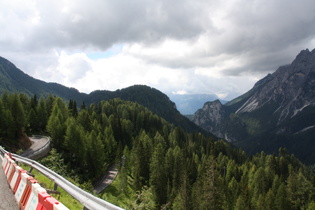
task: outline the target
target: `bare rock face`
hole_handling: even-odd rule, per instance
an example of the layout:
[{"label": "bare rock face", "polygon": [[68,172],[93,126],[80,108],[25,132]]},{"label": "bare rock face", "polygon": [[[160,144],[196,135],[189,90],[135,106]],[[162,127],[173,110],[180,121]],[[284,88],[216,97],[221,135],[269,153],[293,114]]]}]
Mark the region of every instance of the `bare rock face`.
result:
[{"label": "bare rock face", "polygon": [[208,131],[215,134],[217,136],[222,138],[222,134],[218,132],[216,132],[220,130],[220,126],[225,117],[226,112],[225,111],[223,106],[219,100],[214,100],[216,101],[205,103],[202,109],[200,109],[194,114],[193,121],[194,122]]},{"label": "bare rock face", "polygon": [[[198,110],[194,115],[193,120],[196,124],[208,131],[213,133],[219,137],[234,142],[257,138],[264,132],[275,133],[279,134],[283,133],[287,134],[297,132],[292,119],[304,110],[315,109],[315,49],[311,51],[307,49],[300,52],[291,64],[279,68],[273,74],[269,74],[264,78],[257,82],[253,88],[243,95],[223,105],[219,101],[209,102],[205,103],[203,108]],[[299,129],[303,130],[305,126],[315,127],[315,120],[313,125],[313,120],[309,120]],[[299,122],[303,121],[303,117],[299,117]],[[299,125],[297,122],[295,125]]]},{"label": "bare rock face", "polygon": [[264,83],[263,87],[252,95],[236,112],[237,113],[252,112],[262,107],[268,103],[273,103],[279,107],[275,107],[275,113],[280,113],[279,124],[284,120],[293,116],[306,107],[315,104],[315,49],[311,53],[308,49],[302,51],[290,65],[281,67],[274,73],[268,76],[268,81]]}]

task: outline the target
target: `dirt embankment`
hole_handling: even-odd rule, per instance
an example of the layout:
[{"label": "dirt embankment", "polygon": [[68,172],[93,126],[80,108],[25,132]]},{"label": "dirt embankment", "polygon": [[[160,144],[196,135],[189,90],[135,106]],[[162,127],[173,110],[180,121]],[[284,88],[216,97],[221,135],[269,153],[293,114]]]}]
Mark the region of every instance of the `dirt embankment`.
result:
[{"label": "dirt embankment", "polygon": [[7,150],[13,153],[16,153],[21,150],[25,150],[31,147],[32,143],[30,139],[27,135],[23,133],[19,139],[15,140],[3,138],[0,137],[0,145],[4,147]]},{"label": "dirt embankment", "polygon": [[27,149],[31,147],[32,143],[29,138],[29,137],[24,134],[23,134],[19,140],[19,148],[23,150]]}]

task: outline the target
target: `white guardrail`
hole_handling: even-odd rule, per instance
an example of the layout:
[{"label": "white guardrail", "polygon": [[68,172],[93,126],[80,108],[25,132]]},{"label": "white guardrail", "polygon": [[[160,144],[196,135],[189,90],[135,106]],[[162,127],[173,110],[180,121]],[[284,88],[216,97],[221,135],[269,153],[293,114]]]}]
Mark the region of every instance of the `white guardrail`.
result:
[{"label": "white guardrail", "polygon": [[[94,196],[91,194],[83,190],[70,182],[58,174],[35,161],[12,153],[12,157],[16,160],[14,161],[19,162],[28,165],[37,170],[45,176],[51,180],[57,185],[63,189],[82,204],[84,205],[85,209],[94,210],[101,210],[105,209],[114,210],[123,209],[121,208],[116,206],[106,201]],[[2,157],[0,158],[4,157],[4,155],[9,153],[0,146],[0,153]]]}]

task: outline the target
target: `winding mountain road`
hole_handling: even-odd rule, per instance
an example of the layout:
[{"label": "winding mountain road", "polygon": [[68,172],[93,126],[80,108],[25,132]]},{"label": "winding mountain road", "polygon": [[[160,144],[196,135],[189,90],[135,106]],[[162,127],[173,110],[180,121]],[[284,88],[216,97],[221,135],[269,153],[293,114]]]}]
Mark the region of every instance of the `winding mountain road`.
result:
[{"label": "winding mountain road", "polygon": [[102,178],[94,187],[94,191],[98,194],[100,193],[112,183],[116,177],[118,172],[118,168],[114,163],[107,171],[105,175]]},{"label": "winding mountain road", "polygon": [[[15,210],[20,209],[11,190],[7,182],[7,179],[5,175],[3,170],[0,169],[0,210],[4,209],[7,210]],[[34,159],[44,156],[49,152],[50,142],[50,138],[43,136],[34,136],[30,138],[32,144],[30,148],[22,152],[21,156],[29,158]],[[94,189],[97,194],[104,190],[107,186],[111,184],[117,175],[118,171],[118,167],[114,164],[107,170],[107,172],[101,179],[97,184]],[[110,209],[121,209],[105,201],[101,200],[103,202],[93,200],[92,205],[97,205],[106,206]],[[78,193],[80,198],[81,198],[85,192]],[[2,157],[0,157],[0,166],[2,166]],[[58,179],[54,178],[56,182],[56,180]],[[18,160],[20,161],[24,159]]]},{"label": "winding mountain road", "polygon": [[[21,156],[26,157],[33,159],[35,159],[34,156],[38,154],[42,154],[45,155],[45,153],[49,151],[49,141],[50,141],[48,137],[44,136],[33,136],[28,138],[31,140],[32,144],[30,148],[24,151],[20,154]],[[48,151],[44,152],[41,150],[45,148],[47,148],[47,150]],[[38,158],[37,156],[36,160]]]}]

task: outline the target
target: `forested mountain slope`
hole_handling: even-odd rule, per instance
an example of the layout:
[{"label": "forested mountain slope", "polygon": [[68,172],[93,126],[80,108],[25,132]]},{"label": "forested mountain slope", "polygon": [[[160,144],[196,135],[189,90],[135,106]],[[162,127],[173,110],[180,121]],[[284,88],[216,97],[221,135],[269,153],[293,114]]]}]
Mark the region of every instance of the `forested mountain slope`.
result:
[{"label": "forested mountain slope", "polygon": [[100,102],[102,100],[107,100],[117,98],[128,101],[132,101],[140,104],[146,107],[154,113],[158,115],[177,126],[181,127],[185,130],[189,132],[200,132],[206,135],[212,135],[201,128],[179,113],[174,102],[169,99],[168,96],[156,89],[143,85],[135,85],[130,87],[119,90],[113,91],[103,91],[99,90],[91,93],[85,97],[85,100],[88,104]]},{"label": "forested mountain slope", "polygon": [[193,123],[178,112],[174,103],[164,94],[158,90],[144,85],[137,85],[114,91],[98,90],[89,94],[81,93],[77,90],[73,88],[69,88],[56,83],[48,83],[31,77],[23,72],[10,62],[0,56],[0,93],[7,92],[19,92],[24,93],[30,96],[35,95],[38,97],[43,96],[54,95],[66,100],[74,99],[79,108],[84,101],[86,105],[93,103],[97,103],[103,100],[107,100],[115,98],[121,98],[122,100],[126,100],[136,102],[146,107],[153,112],[158,115],[177,126],[179,126],[189,132],[200,132],[206,135],[212,135]]},{"label": "forested mountain slope", "polygon": [[290,65],[283,66],[273,73],[258,81],[252,89],[243,95],[223,105],[219,101],[209,102],[204,105],[204,107],[196,112],[193,120],[196,124],[217,135],[232,142],[237,145],[242,146],[246,151],[254,153],[262,150],[271,153],[278,151],[279,146],[288,148],[289,152],[293,153],[306,163],[315,163],[315,154],[312,149],[315,148],[315,141],[314,137],[315,131],[315,50],[311,51],[307,50],[302,51]]},{"label": "forested mountain slope", "polygon": [[[275,209],[315,209],[314,173],[294,157],[281,148],[277,156],[267,155],[263,152],[251,157],[247,156],[244,151],[234,147],[222,140],[218,141],[200,134],[190,134],[168,122],[137,103],[115,99],[92,104],[80,110],[76,109],[72,101],[67,102],[57,97],[49,96],[45,98],[28,97],[24,94],[3,94],[0,98],[0,117],[5,117],[12,120],[10,125],[1,123],[8,122],[0,120],[1,143],[12,143],[12,138],[2,138],[9,134],[7,128],[11,128],[13,135],[16,131],[29,132],[47,132],[52,138],[52,150],[50,156],[43,159],[41,163],[84,188],[92,193],[92,182],[99,176],[103,174],[108,166],[116,162],[119,166],[119,174],[115,181],[107,190],[99,196],[115,204],[127,209],[209,209]],[[14,107],[18,107],[19,115],[13,114]]]},{"label": "forested mountain slope", "polygon": [[43,81],[34,78],[26,74],[9,61],[4,58],[0,57],[0,93],[7,92],[20,92],[24,93],[28,95],[32,95],[36,94],[38,97],[42,95],[47,97],[49,94],[58,96],[65,99],[72,99],[82,103],[82,98],[86,95],[80,92],[73,88],[69,88],[59,84],[55,83],[47,83]]}]

